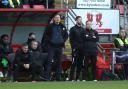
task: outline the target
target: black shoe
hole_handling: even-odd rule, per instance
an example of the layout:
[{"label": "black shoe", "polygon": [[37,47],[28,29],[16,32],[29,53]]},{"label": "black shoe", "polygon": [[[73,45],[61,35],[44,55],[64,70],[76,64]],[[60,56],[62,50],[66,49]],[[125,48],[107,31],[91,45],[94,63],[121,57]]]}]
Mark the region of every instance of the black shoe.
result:
[{"label": "black shoe", "polygon": [[51,80],[47,79],[43,76],[39,76],[39,78],[43,81],[49,81]]}]

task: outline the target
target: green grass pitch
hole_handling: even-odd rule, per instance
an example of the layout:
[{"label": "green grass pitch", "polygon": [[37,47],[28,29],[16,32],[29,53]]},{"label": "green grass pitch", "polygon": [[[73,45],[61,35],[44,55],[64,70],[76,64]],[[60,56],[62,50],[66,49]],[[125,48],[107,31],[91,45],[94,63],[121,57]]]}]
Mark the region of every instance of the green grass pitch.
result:
[{"label": "green grass pitch", "polygon": [[38,82],[34,83],[30,82],[25,82],[9,83],[0,83],[0,89],[128,89],[128,81],[100,81],[94,82],[94,81],[78,82],[70,82],[66,81],[68,82]]}]

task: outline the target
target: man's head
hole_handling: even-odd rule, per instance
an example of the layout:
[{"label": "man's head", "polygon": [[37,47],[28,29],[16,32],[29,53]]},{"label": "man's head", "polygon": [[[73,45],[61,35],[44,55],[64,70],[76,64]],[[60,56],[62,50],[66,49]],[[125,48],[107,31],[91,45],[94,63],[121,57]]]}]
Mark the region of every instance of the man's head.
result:
[{"label": "man's head", "polygon": [[36,37],[35,33],[29,33],[29,37],[28,38],[29,40],[33,40],[37,38]]},{"label": "man's head", "polygon": [[1,40],[3,44],[8,44],[9,42],[9,36],[7,34],[3,34],[1,37]]},{"label": "man's head", "polygon": [[55,24],[59,24],[61,20],[61,16],[58,14],[54,16],[53,20]]},{"label": "man's head", "polygon": [[80,16],[78,16],[74,19],[76,20],[76,24],[79,26],[82,26],[82,17]]},{"label": "man's head", "polygon": [[123,38],[127,37],[125,36],[127,35],[125,30],[120,30],[119,35],[119,37]]},{"label": "man's head", "polygon": [[26,43],[22,44],[22,51],[25,53],[29,52],[28,51],[28,45],[29,44]]},{"label": "man's head", "polygon": [[31,47],[34,51],[35,50],[38,48],[38,42],[35,40],[34,39],[31,43]]},{"label": "man's head", "polygon": [[90,30],[92,27],[92,22],[90,21],[86,21],[86,28]]}]

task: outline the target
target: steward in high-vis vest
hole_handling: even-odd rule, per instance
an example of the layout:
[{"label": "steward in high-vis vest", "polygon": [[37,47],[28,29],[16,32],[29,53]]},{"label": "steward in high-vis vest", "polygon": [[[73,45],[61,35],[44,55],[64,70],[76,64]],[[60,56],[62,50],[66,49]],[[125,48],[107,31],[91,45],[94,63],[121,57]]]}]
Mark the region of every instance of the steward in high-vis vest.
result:
[{"label": "steward in high-vis vest", "polygon": [[[121,30],[119,33],[118,37],[114,40],[114,43],[117,49],[118,48],[121,50],[117,52],[116,53],[116,63],[123,63],[124,64],[123,67],[124,65],[124,70],[125,78],[128,78],[128,41],[127,34],[125,30]],[[119,75],[118,76],[120,75],[117,73],[115,73]],[[120,79],[121,79],[121,78],[120,77]]]},{"label": "steward in high-vis vest", "polygon": [[3,8],[21,8],[22,7],[22,3],[21,0],[0,0],[0,7]]},{"label": "steward in high-vis vest", "polygon": [[8,0],[9,2],[10,7],[13,8],[21,8],[22,7],[22,3],[21,0]]},{"label": "steward in high-vis vest", "polygon": [[121,30],[119,34],[115,40],[114,39],[114,43],[116,47],[117,48],[118,48],[122,51],[127,51],[128,47],[128,38],[126,38],[126,34],[127,35],[125,31],[123,30]]}]

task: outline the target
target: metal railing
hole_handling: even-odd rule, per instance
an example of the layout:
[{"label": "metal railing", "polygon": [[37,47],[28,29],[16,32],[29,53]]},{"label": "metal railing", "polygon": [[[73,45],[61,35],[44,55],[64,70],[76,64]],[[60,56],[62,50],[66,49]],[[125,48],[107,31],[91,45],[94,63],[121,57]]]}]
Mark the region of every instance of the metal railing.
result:
[{"label": "metal railing", "polygon": [[99,42],[98,45],[98,49],[100,52],[101,54],[102,52],[104,63],[106,59],[106,54],[107,56],[106,51],[106,50],[110,50],[110,53],[112,53],[112,58],[111,63],[112,73],[115,74],[114,69],[115,71],[115,67],[116,61],[115,63],[116,59],[116,54],[114,53],[120,50],[117,48],[103,48],[100,44]]}]

